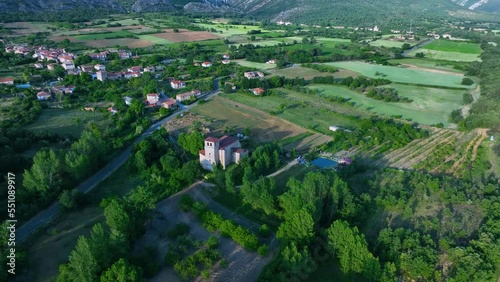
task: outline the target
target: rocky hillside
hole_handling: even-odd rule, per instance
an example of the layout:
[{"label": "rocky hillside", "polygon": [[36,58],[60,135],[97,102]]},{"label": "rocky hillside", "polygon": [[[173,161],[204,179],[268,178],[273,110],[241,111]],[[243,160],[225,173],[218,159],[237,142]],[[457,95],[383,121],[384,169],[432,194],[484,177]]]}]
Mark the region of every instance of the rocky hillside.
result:
[{"label": "rocky hillside", "polygon": [[471,10],[476,10],[488,12],[500,13],[500,0],[450,0],[460,6],[465,7]]},{"label": "rocky hillside", "polygon": [[176,9],[172,3],[168,0],[138,0],[132,5],[131,10],[133,12],[157,12],[172,11]]}]

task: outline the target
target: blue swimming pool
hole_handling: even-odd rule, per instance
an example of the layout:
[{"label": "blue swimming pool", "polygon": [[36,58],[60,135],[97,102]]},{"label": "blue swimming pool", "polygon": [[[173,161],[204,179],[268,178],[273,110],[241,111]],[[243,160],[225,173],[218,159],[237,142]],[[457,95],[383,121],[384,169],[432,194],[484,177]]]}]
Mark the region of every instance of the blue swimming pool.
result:
[{"label": "blue swimming pool", "polygon": [[337,162],[329,159],[322,158],[318,158],[314,160],[310,163],[318,167],[323,168],[333,168],[337,166],[338,164]]}]

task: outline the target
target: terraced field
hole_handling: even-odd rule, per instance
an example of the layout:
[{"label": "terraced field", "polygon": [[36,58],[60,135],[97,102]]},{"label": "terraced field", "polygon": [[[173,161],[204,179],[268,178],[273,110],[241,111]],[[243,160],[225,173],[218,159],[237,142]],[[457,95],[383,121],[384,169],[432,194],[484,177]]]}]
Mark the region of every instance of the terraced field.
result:
[{"label": "terraced field", "polygon": [[446,174],[461,177],[466,173],[472,163],[476,161],[478,149],[486,137],[487,129],[478,129],[468,133],[447,129],[437,129],[431,129],[431,136],[425,139],[417,139],[400,149],[389,152],[373,163],[378,166],[392,167],[402,169],[410,169],[423,170],[437,174]]}]

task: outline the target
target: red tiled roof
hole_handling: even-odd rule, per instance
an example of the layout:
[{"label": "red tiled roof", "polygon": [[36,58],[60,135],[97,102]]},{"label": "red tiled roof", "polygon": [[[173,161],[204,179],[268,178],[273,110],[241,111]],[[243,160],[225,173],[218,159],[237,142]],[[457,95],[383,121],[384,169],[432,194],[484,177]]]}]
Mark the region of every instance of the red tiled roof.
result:
[{"label": "red tiled roof", "polygon": [[0,82],[7,82],[14,81],[14,78],[0,78]]},{"label": "red tiled roof", "polygon": [[176,104],[176,100],[169,98],[162,102],[163,103],[169,105],[174,105]]},{"label": "red tiled roof", "polygon": [[159,95],[156,93],[151,93],[146,95],[149,97],[156,97]]},{"label": "red tiled roof", "polygon": [[231,136],[224,135],[219,141],[220,143],[219,147],[220,149],[224,149],[225,147],[229,146],[234,143],[238,141],[239,141],[239,139],[235,137]]},{"label": "red tiled roof", "polygon": [[217,138],[213,137],[209,137],[204,140],[206,141],[213,142],[217,142],[220,140]]},{"label": "red tiled roof", "polygon": [[205,156],[205,150],[200,150],[199,153],[204,156]]},{"label": "red tiled roof", "polygon": [[237,153],[243,153],[247,151],[247,149],[239,148],[235,148],[233,151]]}]

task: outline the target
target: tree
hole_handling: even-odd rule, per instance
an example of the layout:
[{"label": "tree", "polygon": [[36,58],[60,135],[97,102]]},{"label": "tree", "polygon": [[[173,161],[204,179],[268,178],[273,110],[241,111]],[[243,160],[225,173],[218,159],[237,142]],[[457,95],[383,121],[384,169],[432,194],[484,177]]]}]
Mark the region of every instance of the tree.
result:
[{"label": "tree", "polygon": [[302,250],[298,249],[296,244],[292,242],[284,248],[281,254],[283,258],[283,265],[286,269],[290,271],[293,276],[295,276],[305,272],[305,270],[310,269],[310,267],[314,262],[306,246],[304,246]]},{"label": "tree", "polygon": [[81,194],[78,190],[79,189],[75,189],[71,190],[66,190],[62,192],[59,198],[59,202],[62,207],[67,210],[76,209],[74,208],[78,207],[79,201]]},{"label": "tree", "polygon": [[29,190],[40,194],[44,197],[53,194],[57,194],[59,191],[61,182],[60,169],[60,161],[53,150],[41,150],[34,156],[32,168],[24,171],[23,178],[23,185]]},{"label": "tree", "polygon": [[351,228],[347,222],[339,220],[336,220],[327,230],[329,246],[339,259],[342,272],[346,274],[359,273],[372,280],[376,280],[380,274],[380,265],[378,261],[368,249],[368,245],[365,238],[359,231],[357,227]]},{"label": "tree", "polygon": [[106,218],[106,222],[109,227],[113,230],[117,231],[125,235],[129,234],[132,223],[130,218],[126,210],[126,206],[123,202],[116,199],[112,199],[109,203],[104,210],[104,214]]},{"label": "tree", "polygon": [[182,133],[179,135],[178,142],[181,147],[188,152],[194,155],[198,155],[199,151],[203,149],[204,143],[204,137],[202,133],[198,131],[193,131],[190,133]]},{"label": "tree", "polygon": [[100,280],[102,282],[138,282],[142,281],[140,273],[141,272],[139,268],[135,266],[130,264],[122,258],[121,258],[115,263],[101,275]]},{"label": "tree", "polygon": [[313,238],[314,234],[314,222],[310,214],[305,209],[301,209],[283,223],[279,227],[276,236],[279,240],[296,242],[298,244],[306,244]]}]

